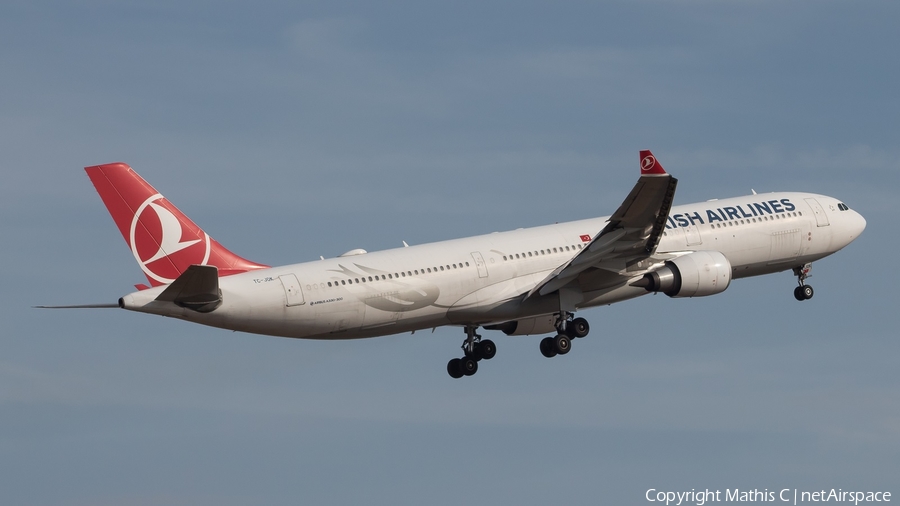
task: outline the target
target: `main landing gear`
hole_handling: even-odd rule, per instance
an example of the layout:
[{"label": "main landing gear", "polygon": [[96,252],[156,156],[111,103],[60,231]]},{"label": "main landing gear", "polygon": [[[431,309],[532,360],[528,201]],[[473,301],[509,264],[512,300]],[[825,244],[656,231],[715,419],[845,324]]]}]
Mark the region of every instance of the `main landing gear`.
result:
[{"label": "main landing gear", "polygon": [[547,337],[541,340],[540,345],[540,350],[543,356],[551,358],[557,355],[566,355],[571,349],[571,340],[575,338],[581,338],[588,335],[590,327],[587,321],[583,318],[573,318],[573,314],[569,312],[563,312],[558,316],[556,326],[558,333],[555,337]]},{"label": "main landing gear", "polygon": [[812,298],[814,294],[814,289],[810,286],[805,284],[805,280],[810,276],[811,267],[812,267],[811,263],[807,263],[802,266],[794,267],[793,270],[794,275],[798,278],[798,285],[794,290],[794,296],[796,300],[801,301],[807,300]]},{"label": "main landing gear", "polygon": [[467,337],[462,346],[464,353],[463,358],[456,358],[452,359],[448,362],[447,369],[449,375],[456,379],[466,376],[470,376],[476,373],[478,369],[478,362],[481,360],[489,360],[495,356],[496,352],[496,346],[493,341],[487,339],[482,340],[480,335],[476,334],[477,326],[467,325],[465,329]]}]

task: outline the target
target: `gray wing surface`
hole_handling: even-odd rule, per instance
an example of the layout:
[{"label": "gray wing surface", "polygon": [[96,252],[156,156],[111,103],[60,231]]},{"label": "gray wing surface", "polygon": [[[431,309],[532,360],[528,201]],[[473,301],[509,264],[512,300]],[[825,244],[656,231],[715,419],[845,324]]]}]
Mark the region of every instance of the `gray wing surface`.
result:
[{"label": "gray wing surface", "polygon": [[[566,263],[560,266],[528,293],[527,298],[537,295],[546,295],[566,286],[581,277],[603,279],[603,284],[615,285],[620,277],[623,283],[627,277],[618,273],[630,265],[653,255],[660,241],[673,200],[678,180],[665,172],[648,151],[641,151],[643,173],[629,194],[609,220],[607,224],[584,249]],[[589,272],[597,269],[604,269],[604,273]],[[647,163],[648,157],[653,161]]]}]

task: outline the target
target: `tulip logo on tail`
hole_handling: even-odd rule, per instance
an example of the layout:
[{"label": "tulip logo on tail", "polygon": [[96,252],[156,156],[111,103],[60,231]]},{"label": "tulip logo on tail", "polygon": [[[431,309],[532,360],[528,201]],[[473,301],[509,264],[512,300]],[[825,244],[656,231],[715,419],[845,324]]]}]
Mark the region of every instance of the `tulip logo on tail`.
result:
[{"label": "tulip logo on tail", "polygon": [[184,230],[181,213],[164,199],[162,195],[157,193],[147,198],[137,209],[131,222],[129,244],[134,256],[144,273],[152,279],[164,284],[169,284],[188,266],[193,264],[206,265],[209,259],[211,249],[209,236],[198,228],[194,230]]},{"label": "tulip logo on tail", "polygon": [[648,171],[652,169],[656,162],[655,156],[651,155],[646,155],[641,161],[641,167],[642,171]]}]

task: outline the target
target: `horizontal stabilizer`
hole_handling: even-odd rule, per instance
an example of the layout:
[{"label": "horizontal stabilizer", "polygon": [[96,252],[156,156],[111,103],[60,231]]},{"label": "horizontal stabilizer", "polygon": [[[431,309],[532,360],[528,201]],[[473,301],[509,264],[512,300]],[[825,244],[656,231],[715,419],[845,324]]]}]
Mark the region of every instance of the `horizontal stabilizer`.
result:
[{"label": "horizontal stabilizer", "polygon": [[221,293],[218,283],[218,270],[216,266],[202,265],[191,265],[168,286],[155,300],[165,302],[171,302],[181,307],[204,313],[210,312],[218,308],[222,301]]},{"label": "horizontal stabilizer", "polygon": [[116,303],[108,304],[92,304],[70,305],[51,306],[47,305],[31,306],[34,308],[59,309],[79,309],[88,308],[92,309],[101,308],[120,308],[120,305]]}]

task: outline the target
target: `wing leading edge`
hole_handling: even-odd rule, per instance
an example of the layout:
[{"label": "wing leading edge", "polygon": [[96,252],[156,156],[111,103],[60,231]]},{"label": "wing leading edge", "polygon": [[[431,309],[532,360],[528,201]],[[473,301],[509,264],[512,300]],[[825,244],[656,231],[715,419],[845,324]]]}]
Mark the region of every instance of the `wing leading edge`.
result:
[{"label": "wing leading edge", "polygon": [[588,245],[569,261],[559,267],[527,294],[526,299],[535,295],[546,295],[562,288],[578,278],[580,274],[603,263],[614,260],[618,263],[638,261],[653,255],[660,241],[672,204],[678,180],[667,173],[649,150],[641,150],[640,155],[641,176],[629,194],[609,220],[606,226],[594,237]]}]

